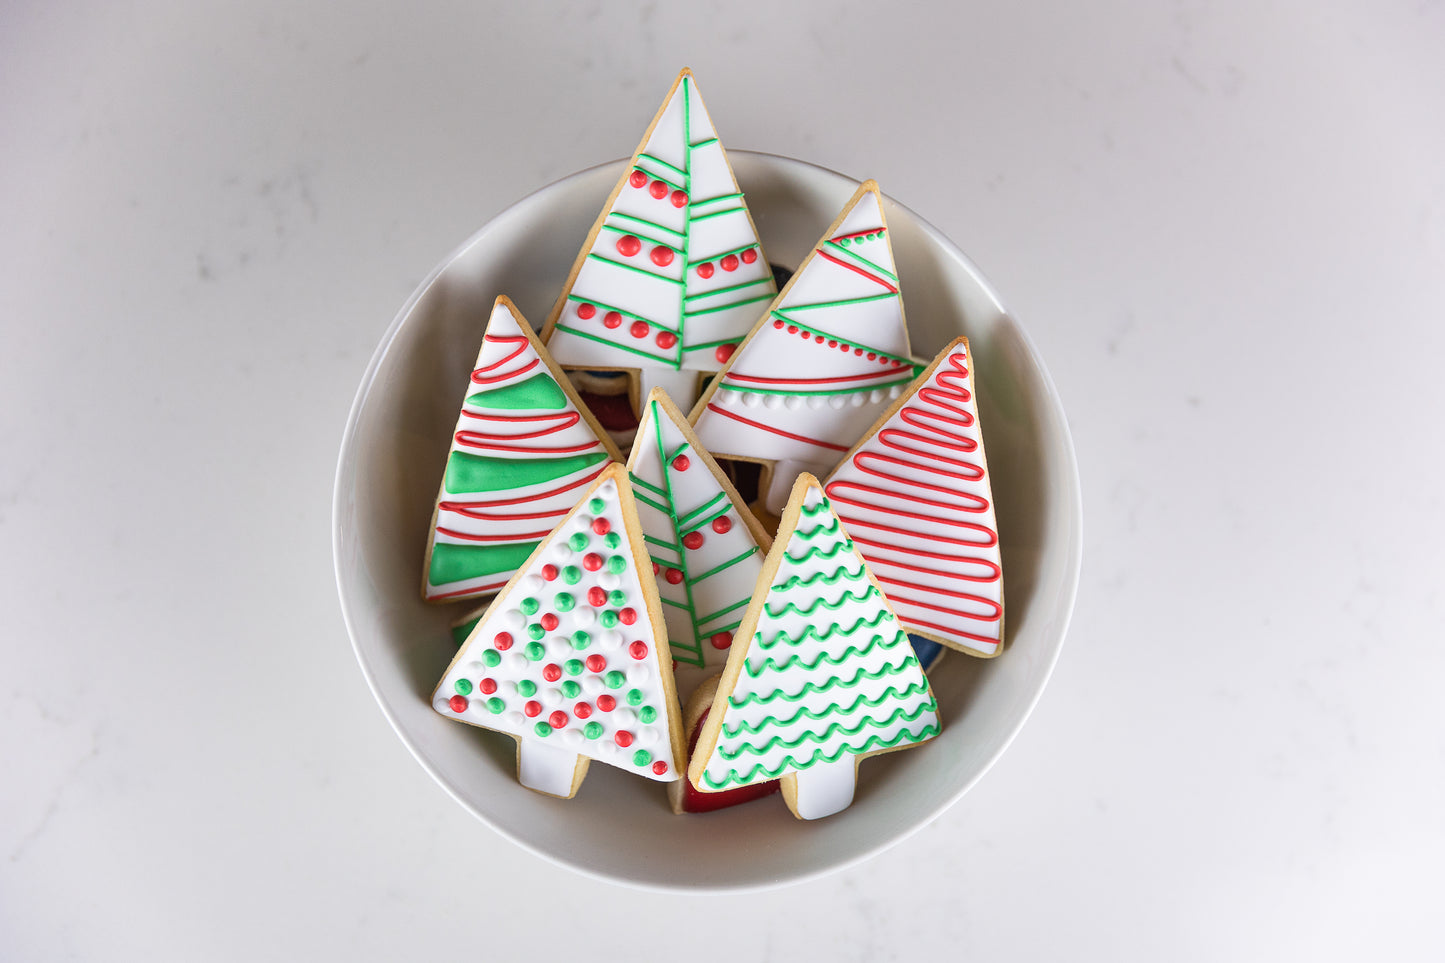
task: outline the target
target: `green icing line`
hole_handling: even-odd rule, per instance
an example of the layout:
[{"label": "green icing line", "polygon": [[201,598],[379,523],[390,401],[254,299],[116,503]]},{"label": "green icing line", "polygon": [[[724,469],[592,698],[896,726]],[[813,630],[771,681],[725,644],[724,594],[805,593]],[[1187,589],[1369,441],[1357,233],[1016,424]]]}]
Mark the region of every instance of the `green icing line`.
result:
[{"label": "green icing line", "polygon": [[690,301],[713,297],[721,294],[767,282],[770,279],[765,277],[735,284],[692,295],[687,296],[686,300]]},{"label": "green icing line", "polygon": [[723,736],[731,738],[741,735],[750,735],[758,733],[767,726],[786,727],[805,719],[816,720],[840,714],[850,714],[861,708],[876,708],[891,699],[903,699],[929,692],[927,681],[921,680],[902,689],[892,686],[887,687],[876,698],[870,699],[861,694],[849,705],[832,704],[816,712],[802,706],[793,715],[786,718],[766,718],[754,724],[743,722],[732,728],[725,723],[721,728]]},{"label": "green icing line", "polygon": [[792,576],[780,583],[774,583],[771,591],[780,592],[802,587],[811,587],[814,583],[823,582],[830,583],[840,578],[845,578],[851,581],[862,579],[864,570],[861,562],[856,570],[848,571],[843,565],[830,572],[819,571],[810,576]]},{"label": "green icing line", "polygon": [[664,282],[674,285],[683,286],[685,281],[649,271],[645,269],[593,253],[589,253],[587,257],[593,259]]},{"label": "green icing line", "polygon": [[868,259],[863,257],[847,247],[841,246],[831,241],[827,241],[823,244],[835,252],[845,255],[897,283],[898,279],[896,275]]},{"label": "green icing line", "polygon": [[883,383],[877,383],[866,386],[835,389],[815,390],[776,389],[753,386],[742,386],[726,382],[719,384],[719,389],[737,392],[798,396],[843,396],[868,392],[873,390],[889,388],[898,385],[905,385],[912,381],[912,375],[900,379]]},{"label": "green icing line", "polygon": [[521,382],[472,394],[466,398],[466,404],[476,408],[513,410],[518,409],[540,409],[555,410],[567,407],[567,397],[555,380],[549,374],[538,374]]},{"label": "green icing line", "polygon": [[[686,178],[688,173],[686,169],[678,167],[653,155],[644,152],[639,154],[639,158],[645,158],[650,161],[659,165],[667,170],[672,172],[682,178]],[[686,137],[687,122],[685,118],[684,123],[684,136]],[[686,97],[686,88],[684,91],[684,97]],[[686,104],[684,107],[686,119]]]},{"label": "green icing line", "polygon": [[723,194],[700,200],[690,201],[689,207],[700,207],[721,202],[727,200],[744,197],[740,191],[736,193]]},{"label": "green icing line", "polygon": [[805,761],[799,761],[791,755],[785,756],[776,768],[770,769],[760,763],[741,773],[733,769],[720,779],[715,779],[705,771],[702,779],[712,788],[722,788],[730,784],[745,785],[776,778],[790,769],[803,769],[820,762],[829,763],[839,761],[845,754],[864,754],[874,750],[891,748],[902,744],[922,742],[937,735],[940,730],[935,724],[923,725],[917,732],[904,728],[892,740],[885,739],[880,735],[870,736],[862,745],[855,747],[845,745],[832,755],[816,752]]},{"label": "green icing line", "polygon": [[803,554],[798,556],[786,555],[787,561],[795,563],[799,563],[812,558],[827,560],[835,557],[843,552],[852,550],[851,540],[840,542],[826,550],[815,546],[810,548]]},{"label": "green icing line", "polygon": [[701,582],[714,575],[731,567],[747,558],[759,553],[760,550],[754,545],[742,553],[735,557],[718,565],[704,573],[696,577],[696,582]]},{"label": "green icing line", "polygon": [[430,584],[440,585],[514,570],[522,565],[536,547],[537,542],[528,542],[497,545],[460,545],[439,542],[434,544],[429,569]]},{"label": "green icing line", "polygon": [[883,642],[883,636],[876,635],[865,645],[860,647],[851,644],[835,656],[830,656],[826,653],[821,654],[811,662],[805,661],[803,654],[797,653],[781,661],[768,657],[755,667],[750,661],[746,665],[747,674],[753,678],[759,678],[770,669],[774,671],[784,671],[800,663],[806,671],[812,671],[825,664],[836,666],[854,657],[866,655],[881,644],[886,648],[890,648],[897,644],[897,637],[891,642]]},{"label": "green icing line", "polygon": [[890,293],[855,298],[805,304],[791,304],[786,307],[789,312],[809,310],[830,308],[894,298],[898,295]]},{"label": "green icing line", "polygon": [[565,331],[572,335],[600,343],[671,366],[676,367],[668,358],[580,330],[571,326],[558,323],[556,329]]},{"label": "green icing line", "polygon": [[552,481],[578,472],[607,460],[607,453],[600,451],[567,456],[520,460],[453,451],[448,459],[445,475],[445,490],[449,493],[477,493],[508,490]]},{"label": "green icing line", "polygon": [[881,607],[878,612],[871,618],[861,616],[856,619],[853,624],[845,628],[841,623],[835,623],[820,632],[816,625],[807,625],[802,634],[794,638],[783,632],[776,633],[772,639],[765,641],[759,638],[756,643],[759,649],[766,650],[782,644],[797,645],[810,638],[822,643],[827,641],[837,635],[849,636],[864,629],[877,629],[881,623],[889,618],[890,613]]},{"label": "green icing line", "polygon": [[[770,301],[776,296],[770,293],[766,293],[762,295],[740,300],[723,305],[684,312],[684,319],[704,314],[714,313],[720,311],[728,310],[732,308],[761,301]],[[728,341],[719,343],[732,343]]]},{"label": "green icing line", "polygon": [[874,672],[869,672],[860,667],[850,679],[845,679],[841,676],[830,676],[826,682],[820,683],[808,681],[795,693],[789,693],[779,689],[767,694],[751,693],[741,698],[729,696],[729,705],[735,708],[742,708],[754,703],[765,705],[779,701],[793,703],[810,694],[822,694],[837,688],[852,689],[864,680],[876,681],[886,676],[898,675],[916,665],[916,659],[906,659],[897,666],[885,666]]},{"label": "green icing line", "polygon": [[831,723],[820,732],[809,730],[790,741],[777,736],[773,737],[760,746],[745,743],[735,748],[727,748],[719,745],[716,751],[722,757],[729,760],[735,759],[745,754],[763,755],[779,747],[789,750],[800,748],[809,742],[821,744],[837,735],[848,737],[859,735],[867,728],[881,728],[892,725],[896,722],[914,722],[927,712],[937,712],[934,700],[930,699],[915,707],[911,712],[901,705],[885,718],[877,719],[867,715],[855,726],[850,728],[841,721]]}]

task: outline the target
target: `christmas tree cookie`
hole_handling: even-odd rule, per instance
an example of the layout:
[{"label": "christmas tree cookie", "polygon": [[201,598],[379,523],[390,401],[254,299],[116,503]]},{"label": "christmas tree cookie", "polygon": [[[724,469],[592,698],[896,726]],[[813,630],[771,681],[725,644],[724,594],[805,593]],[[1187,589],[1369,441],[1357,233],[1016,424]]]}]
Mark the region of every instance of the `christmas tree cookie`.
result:
[{"label": "christmas tree cookie", "polygon": [[770,513],[780,512],[796,475],[806,470],[821,475],[830,470],[915,376],[918,366],[912,361],[899,284],[877,184],[870,180],[861,186],[689,415],[701,440],[717,457],[756,461],[772,466],[763,504]]},{"label": "christmas tree cookie", "polygon": [[708,452],[702,448],[684,416],[661,389],[654,389],[646,400],[636,438],[627,464],[639,507],[639,518],[657,579],[673,659],[681,666],[716,669],[724,663],[734,634],[751,599],[771,540]]},{"label": "christmas tree cookie", "polygon": [[556,361],[567,368],[634,370],[639,377],[633,407],[656,386],[664,387],[681,406],[692,406],[700,374],[719,370],[777,290],[747,207],[689,69],[681,71],[584,244],[543,332]]},{"label": "christmas tree cookie", "polygon": [[503,587],[541,540],[576,503],[584,487],[598,477],[609,461],[621,461],[621,453],[593,417],[510,300],[500,296],[494,305],[453,437],[432,521],[424,568],[423,597],[430,601],[450,601],[487,595]]},{"label": "christmas tree cookie", "polygon": [[677,780],[679,763],[685,760],[680,713],[654,580],[637,523],[632,491],[624,467],[610,464],[497,597],[462,646],[432,697],[435,709],[448,718],[510,734],[518,739],[518,771],[521,784],[548,795],[569,798],[578,790],[591,758],[661,781]]},{"label": "christmas tree cookie", "polygon": [[782,777],[782,792],[789,807],[799,818],[819,818],[839,811],[852,803],[858,762],[866,755],[913,746],[937,735],[940,727],[934,695],[898,620],[813,475],[804,474],[796,481],[754,597],[746,613],[689,768],[691,785],[707,793]]},{"label": "christmas tree cookie", "polygon": [[973,655],[994,656],[1002,650],[1003,606],[999,540],[973,386],[972,363],[967,339],[960,337],[945,348],[896,404],[846,457],[825,483],[825,491],[907,630]]}]

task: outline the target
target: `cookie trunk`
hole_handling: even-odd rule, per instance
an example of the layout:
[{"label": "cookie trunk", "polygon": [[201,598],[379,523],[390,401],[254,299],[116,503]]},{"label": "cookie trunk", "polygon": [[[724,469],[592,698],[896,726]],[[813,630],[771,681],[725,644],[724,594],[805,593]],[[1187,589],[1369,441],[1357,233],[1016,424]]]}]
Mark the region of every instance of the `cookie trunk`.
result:
[{"label": "cookie trunk", "polygon": [[803,819],[818,819],[841,811],[851,805],[856,785],[856,756],[845,753],[842,758],[833,762],[815,762],[806,769],[795,772],[792,776],[794,786],[791,794],[784,792],[796,816]]},{"label": "cookie trunk", "polygon": [[579,780],[577,770],[587,762],[581,756],[562,747],[544,744],[534,739],[524,738],[519,740],[518,778],[522,785],[539,792],[562,798],[571,798],[575,793]]}]

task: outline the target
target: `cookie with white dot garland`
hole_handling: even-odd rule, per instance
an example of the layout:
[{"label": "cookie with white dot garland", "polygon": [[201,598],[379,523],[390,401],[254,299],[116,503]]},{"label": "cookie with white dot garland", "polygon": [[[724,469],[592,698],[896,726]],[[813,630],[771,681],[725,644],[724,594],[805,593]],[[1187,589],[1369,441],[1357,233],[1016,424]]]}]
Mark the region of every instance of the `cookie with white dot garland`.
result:
[{"label": "cookie with white dot garland", "polygon": [[912,360],[897,272],[877,183],[864,182],[690,412],[690,419],[702,443],[718,457],[759,462],[768,467],[763,502],[768,513],[780,514],[796,476],[805,471],[825,475],[907,387],[921,366]]},{"label": "cookie with white dot garland", "polygon": [[424,566],[423,595],[428,601],[446,602],[489,595],[501,588],[609,462],[622,460],[619,450],[591,414],[510,299],[499,296],[494,305],[460,411],[433,514]]},{"label": "cookie with white dot garland", "polygon": [[448,718],[513,735],[518,741],[519,782],[541,793],[570,799],[577,791],[592,758],[658,781],[676,781],[685,754],[680,712],[651,563],[646,555],[626,468],[613,463],[605,471],[496,598],[471,631],[432,697],[436,711]]},{"label": "cookie with white dot garland", "polygon": [[569,368],[635,371],[638,383],[632,398],[634,411],[654,386],[664,387],[681,406],[692,406],[701,374],[719,370],[777,290],[746,203],[690,70],[682,70],[586,240],[542,333],[557,362]]},{"label": "cookie with white dot garland", "polygon": [[677,662],[683,698],[704,675],[725,663],[733,635],[752,596],[771,539],[743,503],[740,495],[709,453],[701,447],[685,417],[662,389],[655,389],[646,400],[636,439],[627,463],[639,508],[639,519],[656,576],[673,659]]},{"label": "cookie with white dot garland", "polygon": [[858,762],[868,755],[915,746],[936,736],[940,727],[935,697],[905,632],[866,563],[813,475],[799,476],[691,758],[688,779],[701,792],[713,792],[780,779],[784,799],[796,817],[810,819],[834,814],[852,804]]}]

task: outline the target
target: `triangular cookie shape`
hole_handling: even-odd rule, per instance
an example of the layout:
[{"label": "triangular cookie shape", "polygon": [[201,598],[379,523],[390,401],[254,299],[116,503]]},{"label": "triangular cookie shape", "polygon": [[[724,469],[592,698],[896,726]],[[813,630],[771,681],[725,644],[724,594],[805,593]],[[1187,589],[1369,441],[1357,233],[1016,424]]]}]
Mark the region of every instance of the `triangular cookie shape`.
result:
[{"label": "triangular cookie shape", "polygon": [[804,474],[796,482],[752,603],[745,615],[690,764],[689,779],[699,791],[716,791],[782,777],[782,792],[792,812],[801,818],[818,818],[844,809],[852,802],[858,761],[864,756],[915,745],[939,733],[936,700],[899,621],[814,477]]},{"label": "triangular cookie shape", "polygon": [[907,630],[969,654],[990,657],[1001,652],[1003,635],[1002,568],[996,520],[974,389],[973,362],[967,339],[960,337],[944,348],[903,397],[855,447],[824,484],[825,491]]},{"label": "triangular cookie shape", "polygon": [[680,668],[715,669],[725,663],[732,640],[755,589],[771,539],[748,510],[734,486],[699,442],[685,417],[661,389],[655,389],[646,400],[628,464],[638,505],[639,518],[654,568],[672,652]]},{"label": "triangular cookie shape", "polygon": [[796,475],[804,471],[825,474],[904,390],[919,368],[911,358],[900,289],[877,184],[869,180],[861,186],[689,415],[702,442],[719,457],[761,462],[772,467],[764,501],[767,511],[780,512]]},{"label": "triangular cookie shape", "polygon": [[432,697],[435,710],[449,718],[517,737],[519,781],[540,792],[569,799],[577,790],[592,758],[662,782],[674,781],[685,754],[681,717],[656,589],[637,520],[631,487],[624,466],[610,464],[494,601],[468,637]]},{"label": "triangular cookie shape", "polygon": [[622,455],[548,356],[545,348],[509,299],[499,296],[492,311],[452,439],[428,539],[422,594],[429,601],[450,601],[487,595],[503,587],[544,537],[576,503],[586,485],[598,477],[609,461],[620,461]]},{"label": "triangular cookie shape", "polygon": [[637,371],[633,409],[656,386],[665,387],[678,403],[689,408],[695,399],[700,374],[719,370],[777,291],[750,214],[690,69],[681,71],[584,244],[544,329],[544,337],[558,362],[565,367]]}]

